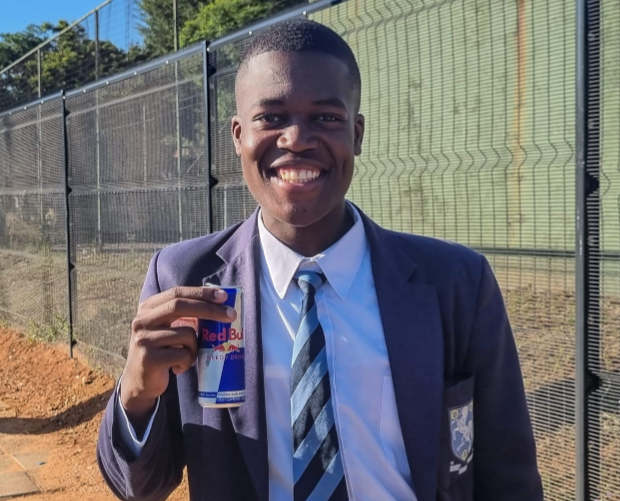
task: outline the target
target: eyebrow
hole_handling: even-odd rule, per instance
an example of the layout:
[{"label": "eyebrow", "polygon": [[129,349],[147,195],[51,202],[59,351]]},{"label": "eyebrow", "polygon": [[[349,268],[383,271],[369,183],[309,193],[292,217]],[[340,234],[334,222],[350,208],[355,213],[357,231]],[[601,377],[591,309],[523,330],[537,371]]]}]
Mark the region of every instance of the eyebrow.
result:
[{"label": "eyebrow", "polygon": [[[317,100],[312,103],[314,105],[325,106],[329,106],[346,110],[348,109],[345,103],[339,98],[333,97],[334,98],[329,98]],[[258,101],[254,104],[254,107],[285,106],[285,101],[281,99],[273,98],[266,98]]]},{"label": "eyebrow", "polygon": [[337,98],[333,97],[335,98],[329,98],[316,101],[312,104],[318,105],[335,107],[336,108],[340,108],[344,110],[348,109],[346,105],[341,99]]},{"label": "eyebrow", "polygon": [[273,106],[282,106],[285,104],[283,100],[279,99],[262,99],[254,103],[254,107]]}]

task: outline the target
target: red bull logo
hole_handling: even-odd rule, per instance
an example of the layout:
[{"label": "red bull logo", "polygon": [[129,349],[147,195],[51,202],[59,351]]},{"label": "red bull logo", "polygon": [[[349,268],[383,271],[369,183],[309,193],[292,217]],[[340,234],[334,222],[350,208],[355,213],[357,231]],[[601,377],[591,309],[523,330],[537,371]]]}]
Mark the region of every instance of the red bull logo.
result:
[{"label": "red bull logo", "polygon": [[216,352],[227,353],[236,352],[240,352],[240,350],[239,346],[226,342],[224,343],[213,347],[213,351]]},{"label": "red bull logo", "polygon": [[208,328],[202,328],[202,340],[206,342],[223,342],[237,340],[243,340],[243,331],[239,331],[233,327],[224,327],[217,332],[210,331]]}]

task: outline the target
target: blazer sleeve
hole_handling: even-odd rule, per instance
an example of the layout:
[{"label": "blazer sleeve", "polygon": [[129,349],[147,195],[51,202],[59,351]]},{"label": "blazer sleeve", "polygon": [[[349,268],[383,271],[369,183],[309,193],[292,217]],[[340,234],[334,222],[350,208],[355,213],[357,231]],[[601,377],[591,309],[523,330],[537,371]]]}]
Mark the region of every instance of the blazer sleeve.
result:
[{"label": "blazer sleeve", "polygon": [[[100,470],[106,482],[114,494],[122,500],[158,501],[166,499],[175,488],[180,484],[185,461],[182,429],[177,390],[176,377],[171,373],[169,386],[161,398],[159,408],[154,418],[149,435],[139,456],[137,458],[124,443],[119,430],[123,424],[115,421],[115,406],[120,405],[117,389],[108,402],[100,429],[97,447],[97,457]],[[160,292],[157,275],[157,265],[158,253],[151,261],[142,292],[141,301]]]},{"label": "blazer sleeve", "polygon": [[475,386],[474,397],[474,500],[479,501],[543,501],[542,483],[537,467],[535,442],[527,406],[516,346],[499,286],[486,259],[482,257],[481,279],[469,349],[469,359],[474,361]]}]

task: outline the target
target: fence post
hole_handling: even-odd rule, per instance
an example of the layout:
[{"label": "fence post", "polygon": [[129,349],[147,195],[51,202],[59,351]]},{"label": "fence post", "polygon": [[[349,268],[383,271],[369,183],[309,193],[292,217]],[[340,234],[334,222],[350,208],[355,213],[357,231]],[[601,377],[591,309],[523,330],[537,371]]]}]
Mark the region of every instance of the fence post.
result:
[{"label": "fence post", "polygon": [[95,80],[98,80],[100,77],[100,25],[99,10],[95,10]]},{"label": "fence post", "polygon": [[[177,198],[178,214],[178,240],[183,241],[183,228],[182,205],[181,179],[182,175],[182,144],[181,137],[180,114],[179,78],[179,61],[175,62],[175,98],[176,120],[177,148],[177,186],[178,194]],[[173,19],[174,51],[177,52],[179,48],[178,27],[178,9],[177,0],[172,0],[173,12]]]},{"label": "fence post", "polygon": [[72,288],[75,265],[72,260],[71,225],[70,202],[69,197],[72,190],[70,186],[69,171],[69,161],[68,140],[67,119],[69,112],[66,108],[66,97],[63,89],[61,98],[62,114],[63,159],[64,167],[64,188],[65,210],[66,248],[67,276],[67,301],[68,305],[67,310],[67,317],[69,349],[70,358],[73,358],[73,292]]},{"label": "fence post", "polygon": [[174,40],[173,45],[175,53],[179,49],[178,18],[178,5],[177,0],[172,0],[173,12],[173,32]]},{"label": "fence post", "polygon": [[209,52],[208,41],[205,45],[205,49],[203,57],[203,77],[205,109],[205,135],[204,139],[205,143],[205,154],[207,185],[207,234],[213,233],[212,200],[212,190],[215,185],[212,175],[211,164],[211,134],[210,87],[211,83],[210,78],[212,75],[210,64],[210,50]]},{"label": "fence post", "polygon": [[[95,89],[95,132],[96,136],[95,151],[97,197],[96,202],[97,221],[96,242],[96,248],[98,253],[103,252],[104,242],[103,243],[102,222],[101,184],[101,170],[100,139],[101,135],[100,124],[99,93],[99,89]],[[99,10],[95,10],[95,77],[98,81],[101,75],[100,58],[100,21]]]},{"label": "fence post", "polygon": [[38,95],[39,100],[42,96],[42,70],[41,49],[37,50],[37,75]]},{"label": "fence post", "polygon": [[600,194],[599,190],[600,156],[600,0],[577,0],[577,79],[576,83],[577,103],[576,132],[576,385],[576,446],[577,456],[576,501],[592,501],[599,498],[600,463],[601,405],[596,391],[600,385],[601,360],[600,355],[600,253],[599,243],[600,223]]},{"label": "fence post", "polygon": [[182,201],[182,144],[181,133],[180,110],[179,81],[179,62],[175,62],[175,104],[176,126],[177,163],[177,197],[178,219],[178,240],[183,241],[183,215],[182,210],[183,206]]},{"label": "fence post", "polygon": [[[44,219],[43,206],[43,191],[42,168],[42,122],[41,103],[37,103],[37,159],[39,198],[39,210],[40,224],[43,225],[45,221]],[[40,48],[37,52],[37,71],[38,93],[38,98],[41,99],[42,95],[42,58],[41,51]]]}]

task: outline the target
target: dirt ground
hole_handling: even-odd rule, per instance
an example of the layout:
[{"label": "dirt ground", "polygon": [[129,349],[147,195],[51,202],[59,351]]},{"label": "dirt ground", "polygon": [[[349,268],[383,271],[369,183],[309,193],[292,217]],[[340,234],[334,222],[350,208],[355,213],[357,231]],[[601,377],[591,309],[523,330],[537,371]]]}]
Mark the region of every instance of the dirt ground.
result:
[{"label": "dirt ground", "polygon": [[[108,490],[99,472],[95,454],[95,447],[104,408],[114,386],[114,381],[104,374],[95,372],[82,362],[68,358],[67,354],[46,344],[34,341],[13,331],[0,328],[0,449],[7,455],[32,452],[47,452],[47,462],[26,472],[42,492],[18,498],[27,501],[111,501],[116,499]],[[175,501],[188,500],[187,487],[183,483],[169,499]]]}]

